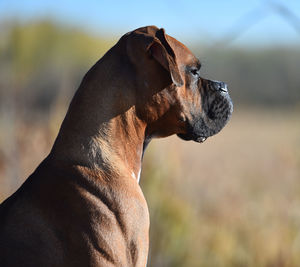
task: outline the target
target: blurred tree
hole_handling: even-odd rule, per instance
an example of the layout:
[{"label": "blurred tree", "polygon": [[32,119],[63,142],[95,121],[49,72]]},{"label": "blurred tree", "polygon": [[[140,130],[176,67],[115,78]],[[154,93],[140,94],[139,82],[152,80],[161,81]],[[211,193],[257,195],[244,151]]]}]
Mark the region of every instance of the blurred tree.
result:
[{"label": "blurred tree", "polygon": [[4,84],[0,84],[0,90],[2,94],[8,90],[15,92],[16,101],[19,108],[26,109],[26,113],[37,110],[49,112],[51,105],[57,100],[58,96],[63,95],[62,91],[69,96],[74,92],[86,70],[94,63],[108,50],[111,45],[111,41],[106,38],[97,38],[78,30],[61,26],[47,20],[24,24],[20,24],[17,22],[10,22],[5,24],[8,29],[1,37],[6,39],[0,46],[0,69],[8,68],[10,71],[6,72],[6,79],[11,81]]}]

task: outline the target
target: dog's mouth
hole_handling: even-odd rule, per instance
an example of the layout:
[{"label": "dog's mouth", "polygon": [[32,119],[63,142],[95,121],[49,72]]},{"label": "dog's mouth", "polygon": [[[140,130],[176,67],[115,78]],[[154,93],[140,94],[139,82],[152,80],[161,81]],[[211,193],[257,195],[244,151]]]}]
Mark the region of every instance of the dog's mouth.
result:
[{"label": "dog's mouth", "polygon": [[199,143],[203,143],[207,138],[216,134],[226,125],[230,118],[233,110],[233,105],[228,93],[222,93],[216,93],[203,99],[202,107],[203,105],[203,112],[197,114],[191,114],[192,119],[186,122],[186,133],[177,134],[178,137],[182,139],[187,141],[191,140]]},{"label": "dog's mouth", "polygon": [[199,143],[203,143],[207,138],[208,137],[199,137],[194,140]]},{"label": "dog's mouth", "polygon": [[191,140],[199,143],[203,143],[208,137],[202,136],[194,136],[190,134],[177,134],[178,137],[183,140],[187,141],[191,141]]}]

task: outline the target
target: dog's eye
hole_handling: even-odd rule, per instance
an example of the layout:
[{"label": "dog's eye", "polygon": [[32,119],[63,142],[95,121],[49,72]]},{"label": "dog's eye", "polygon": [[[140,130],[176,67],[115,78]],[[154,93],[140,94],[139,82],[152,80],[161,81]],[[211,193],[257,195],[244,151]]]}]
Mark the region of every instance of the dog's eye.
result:
[{"label": "dog's eye", "polygon": [[192,75],[198,77],[200,76],[199,69],[195,68],[192,68],[191,71]]}]

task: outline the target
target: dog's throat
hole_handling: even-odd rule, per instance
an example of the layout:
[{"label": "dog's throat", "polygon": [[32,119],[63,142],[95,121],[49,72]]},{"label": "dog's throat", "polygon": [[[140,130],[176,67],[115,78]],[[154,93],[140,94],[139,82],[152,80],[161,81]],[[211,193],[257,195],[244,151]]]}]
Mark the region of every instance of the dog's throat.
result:
[{"label": "dog's throat", "polygon": [[140,159],[143,159],[145,151],[152,138],[150,137],[146,137],[143,143],[142,158]]}]

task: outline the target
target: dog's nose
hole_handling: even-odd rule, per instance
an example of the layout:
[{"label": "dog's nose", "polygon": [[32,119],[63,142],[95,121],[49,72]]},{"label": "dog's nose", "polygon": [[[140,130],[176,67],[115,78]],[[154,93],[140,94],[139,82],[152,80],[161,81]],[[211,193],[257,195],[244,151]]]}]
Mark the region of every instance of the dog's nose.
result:
[{"label": "dog's nose", "polygon": [[213,81],[213,88],[217,91],[228,92],[227,85],[226,83],[218,81]]}]

